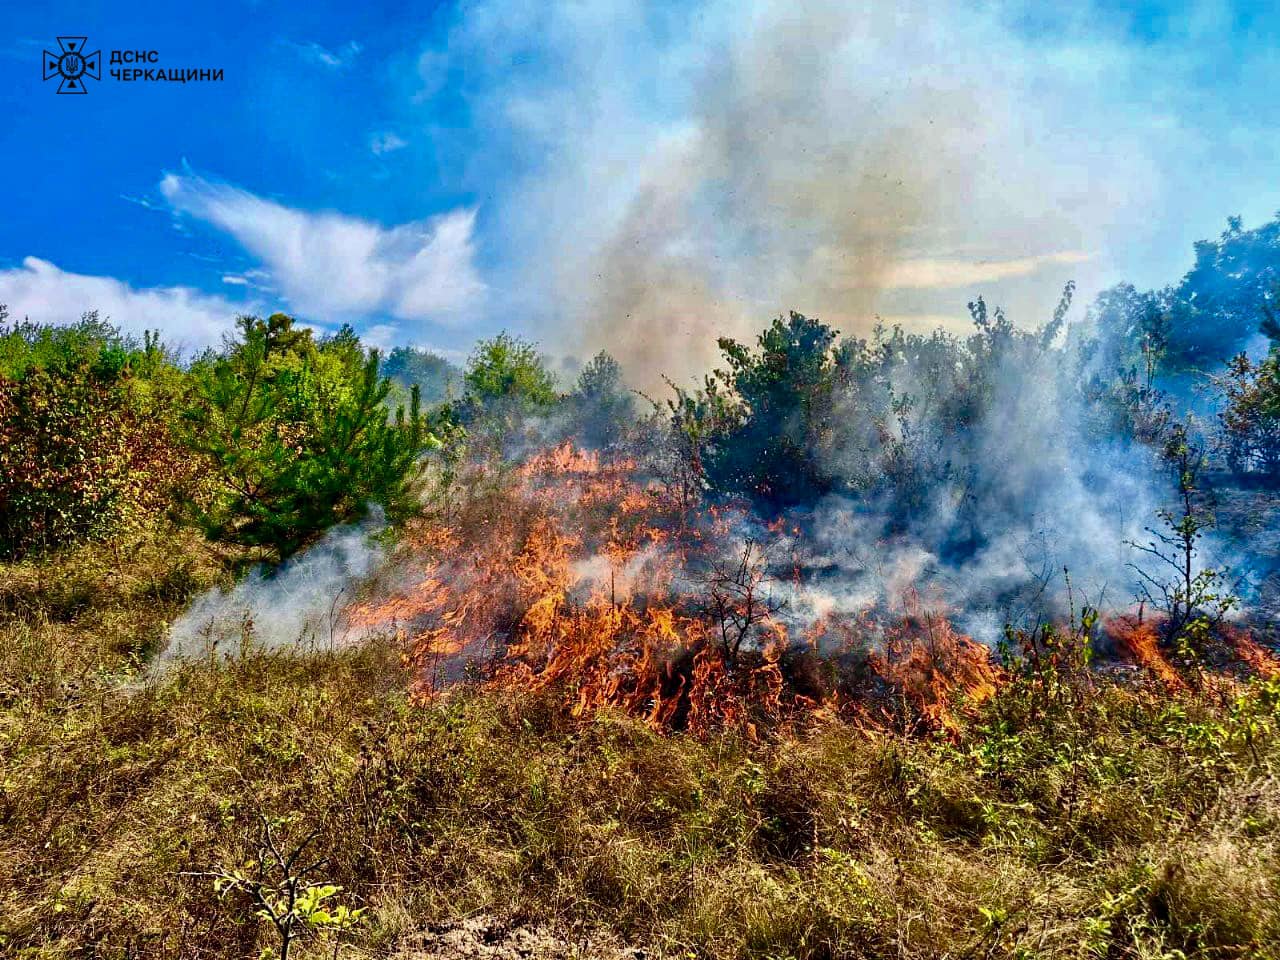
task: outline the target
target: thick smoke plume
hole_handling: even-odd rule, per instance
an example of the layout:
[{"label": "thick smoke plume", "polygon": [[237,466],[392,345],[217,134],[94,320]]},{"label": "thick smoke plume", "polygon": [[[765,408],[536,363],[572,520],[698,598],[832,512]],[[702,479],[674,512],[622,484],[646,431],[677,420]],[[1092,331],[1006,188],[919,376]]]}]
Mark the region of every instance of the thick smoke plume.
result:
[{"label": "thick smoke plume", "polygon": [[[1123,42],[1124,18],[1081,7],[1047,17],[1041,5],[939,2],[871,3],[706,2],[666,5],[610,0],[564,5],[476,2],[462,4],[447,42],[423,52],[420,99],[461,95],[490,147],[480,157],[442,132],[445,163],[496,196],[488,210],[512,308],[542,324],[549,350],[613,351],[640,387],[653,387],[663,373],[683,382],[713,361],[716,335],[747,337],[761,319],[791,307],[865,334],[878,316],[924,328],[963,325],[963,302],[982,291],[1025,322],[1052,307],[1053,291],[1073,276],[1088,297],[1120,266],[1129,274],[1136,248],[1185,249],[1183,235],[1156,244],[1152,216],[1186,172],[1176,158],[1198,156],[1202,132],[1147,109],[1154,96],[1178,109],[1199,37],[1138,50]],[[1208,230],[1221,216],[1216,206],[1201,221]]]}]

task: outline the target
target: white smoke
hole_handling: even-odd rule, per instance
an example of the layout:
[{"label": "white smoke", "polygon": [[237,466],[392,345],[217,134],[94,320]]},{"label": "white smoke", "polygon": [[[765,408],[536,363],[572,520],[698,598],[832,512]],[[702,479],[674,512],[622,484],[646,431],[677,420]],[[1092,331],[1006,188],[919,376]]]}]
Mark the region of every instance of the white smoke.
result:
[{"label": "white smoke", "polygon": [[[908,507],[892,497],[829,495],[799,517],[807,532],[805,567],[819,573],[797,593],[797,609],[823,613],[895,606],[911,591],[946,610],[961,629],[989,643],[998,640],[1005,625],[1029,626],[1046,618],[1063,620],[1086,605],[1105,611],[1123,610],[1136,602],[1145,576],[1169,583],[1172,571],[1165,562],[1133,546],[1149,543],[1164,524],[1159,510],[1174,506],[1173,469],[1151,448],[1114,433],[1082,390],[1069,349],[1014,352],[991,368],[990,399],[971,422],[946,426],[927,419],[914,425],[916,443],[907,447],[924,479],[925,495]],[[847,445],[826,451],[827,467],[856,485],[864,466],[863,452]],[[1199,543],[1195,567],[1239,564],[1211,533]],[[899,396],[929,397],[929,387],[906,369],[895,386]],[[842,412],[847,421],[869,415],[851,405]]]},{"label": "white smoke", "polygon": [[214,588],[199,596],[171,627],[161,661],[215,655],[235,655],[245,643],[255,649],[324,648],[356,638],[348,636],[340,615],[357,584],[375,571],[386,553],[374,537],[386,527],[382,513],[376,510],[361,524],[335,527],[311,547],[294,556],[272,572],[259,567],[229,590]]}]

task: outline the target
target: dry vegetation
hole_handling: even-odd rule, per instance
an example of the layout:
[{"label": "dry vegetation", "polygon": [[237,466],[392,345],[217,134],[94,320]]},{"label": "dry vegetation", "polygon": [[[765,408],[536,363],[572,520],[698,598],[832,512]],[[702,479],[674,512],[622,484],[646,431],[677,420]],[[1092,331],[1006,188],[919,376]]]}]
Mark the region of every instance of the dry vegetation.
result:
[{"label": "dry vegetation", "polygon": [[175,665],[162,675],[140,680],[137,663],[190,593],[216,578],[223,566],[201,542],[155,538],[113,553],[101,550],[3,569],[0,894],[4,951],[26,957],[251,957],[273,945],[271,931],[235,893],[220,898],[203,872],[255,858],[265,817],[284,846],[317,831],[308,855],[347,906],[368,908],[361,923],[300,942],[294,956],[409,956],[431,929],[476,914],[498,931],[533,921],[557,934],[531,938],[522,950],[567,956],[628,946],[657,954],[721,957],[1271,957],[1280,943],[1280,795],[1276,681],[1189,674],[1181,692],[1143,674],[1074,676],[1067,668],[1018,673],[946,735],[912,735],[816,714],[775,730],[668,734],[610,708],[577,718],[556,691],[462,690],[445,699],[414,699],[399,647],[378,641],[336,651],[261,653]]}]

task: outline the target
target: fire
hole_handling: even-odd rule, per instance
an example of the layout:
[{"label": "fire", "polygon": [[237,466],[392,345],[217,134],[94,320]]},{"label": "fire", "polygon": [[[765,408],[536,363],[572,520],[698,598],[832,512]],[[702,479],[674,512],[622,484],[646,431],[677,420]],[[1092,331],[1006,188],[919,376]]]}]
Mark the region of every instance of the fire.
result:
[{"label": "fire", "polygon": [[1252,673],[1268,678],[1280,677],[1280,658],[1263,647],[1244,630],[1232,624],[1227,624],[1220,627],[1220,632],[1231,648],[1237,660]]},{"label": "fire", "polygon": [[958,727],[958,710],[963,706],[975,706],[994,696],[1003,678],[1000,670],[992,663],[989,651],[985,646],[956,631],[946,619],[923,610],[916,595],[908,595],[908,614],[886,632],[884,642],[871,658],[877,673],[901,691],[902,695],[914,703],[921,716],[938,728],[953,731]]},{"label": "fire", "polygon": [[1171,690],[1185,689],[1185,682],[1161,649],[1160,624],[1155,618],[1143,618],[1132,615],[1122,615],[1107,621],[1103,629],[1133,662],[1153,675]]},{"label": "fire", "polygon": [[[986,646],[957,631],[946,617],[909,590],[902,611],[830,612],[807,623],[789,617],[784,595],[806,577],[794,548],[802,533],[794,526],[753,522],[744,507],[712,506],[695,518],[657,483],[647,481],[634,461],[585,452],[564,444],[529,458],[506,483],[489,483],[483,472],[463,479],[466,495],[409,531],[390,573],[345,611],[348,624],[363,630],[386,630],[402,639],[419,698],[433,697],[468,679],[492,689],[543,691],[560,697],[577,718],[608,708],[625,711],[659,728],[702,732],[730,726],[755,737],[762,725],[786,724],[810,715],[839,715],[883,722],[905,707],[911,724],[944,733],[956,732],[965,714],[995,695],[1006,678]],[[1159,623],[1118,615],[1104,629],[1126,655],[1174,691],[1186,684],[1162,649]],[[1230,643],[1254,673],[1280,673],[1280,662],[1238,630]]]}]

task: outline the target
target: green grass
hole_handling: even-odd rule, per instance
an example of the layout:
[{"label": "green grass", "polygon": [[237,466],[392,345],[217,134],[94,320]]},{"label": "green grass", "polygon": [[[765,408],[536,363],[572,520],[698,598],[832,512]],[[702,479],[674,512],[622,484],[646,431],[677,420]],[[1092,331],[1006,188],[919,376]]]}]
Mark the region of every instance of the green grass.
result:
[{"label": "green grass", "polygon": [[320,830],[309,851],[348,904],[368,907],[367,921],[341,938],[307,942],[295,956],[387,957],[426,926],[477,912],[557,925],[567,931],[607,930],[613,939],[663,955],[687,957],[1263,958],[1280,956],[1280,793],[1275,684],[1256,682],[1172,697],[1155,687],[1099,681],[1078,704],[1050,700],[1027,682],[1008,687],[956,739],[906,738],[833,721],[760,737],[660,735],[621,715],[574,721],[552,698],[461,692],[442,703],[413,705],[398,651],[384,644],[302,655],[251,653],[234,660],[180,664],[153,678],[141,666],[188,595],[223,577],[224,564],[201,543],[155,540],[116,553],[100,548],[0,572],[0,954],[28,957],[255,957],[272,943],[269,928],[237,897],[218,898],[209,879],[184,875],[242,864],[258,850],[261,816],[288,842]]}]

